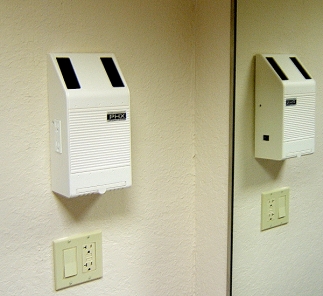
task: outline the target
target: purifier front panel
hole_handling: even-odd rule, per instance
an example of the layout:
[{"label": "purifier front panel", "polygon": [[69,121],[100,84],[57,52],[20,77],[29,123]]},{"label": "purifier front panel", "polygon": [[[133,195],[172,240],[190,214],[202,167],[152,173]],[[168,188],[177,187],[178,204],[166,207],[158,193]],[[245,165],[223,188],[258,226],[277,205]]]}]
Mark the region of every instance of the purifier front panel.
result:
[{"label": "purifier front panel", "polygon": [[302,139],[314,138],[315,134],[315,95],[295,95],[285,98],[284,117],[284,142],[295,141]]},{"label": "purifier front panel", "polygon": [[[69,128],[70,150],[70,160],[71,174],[76,173],[87,172],[95,170],[100,170],[130,165],[131,158],[130,151],[130,115],[129,108],[104,108],[82,109],[69,110]],[[108,117],[114,114],[120,118],[110,121]]]}]

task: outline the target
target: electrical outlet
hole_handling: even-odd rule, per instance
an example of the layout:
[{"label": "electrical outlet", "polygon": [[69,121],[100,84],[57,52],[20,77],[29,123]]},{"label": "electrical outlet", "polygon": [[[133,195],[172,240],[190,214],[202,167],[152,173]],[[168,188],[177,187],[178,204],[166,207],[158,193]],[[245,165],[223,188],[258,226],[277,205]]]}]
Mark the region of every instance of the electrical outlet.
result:
[{"label": "electrical outlet", "polygon": [[276,218],[275,211],[276,213],[276,207],[275,198],[274,198],[271,193],[266,199],[265,197],[265,204],[267,208],[266,210],[267,212],[267,222],[270,222],[275,220]]},{"label": "electrical outlet", "polygon": [[102,235],[101,230],[89,233],[76,235],[69,237],[63,238],[53,241],[54,260],[55,278],[55,286],[56,290],[61,289],[103,277],[102,276]]},{"label": "electrical outlet", "polygon": [[95,242],[91,242],[93,243],[85,244],[83,247],[82,257],[83,261],[83,272],[86,273],[91,271],[96,270],[96,244]]},{"label": "electrical outlet", "polygon": [[261,214],[261,230],[265,230],[288,223],[289,219],[289,190],[288,186],[283,188],[278,189],[271,191],[262,193],[261,206],[262,209]]}]

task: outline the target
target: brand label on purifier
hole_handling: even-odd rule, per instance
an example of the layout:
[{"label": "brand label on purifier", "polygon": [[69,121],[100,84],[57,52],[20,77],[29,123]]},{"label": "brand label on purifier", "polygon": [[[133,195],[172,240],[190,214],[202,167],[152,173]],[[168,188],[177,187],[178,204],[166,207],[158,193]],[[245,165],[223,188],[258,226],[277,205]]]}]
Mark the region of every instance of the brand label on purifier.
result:
[{"label": "brand label on purifier", "polygon": [[107,116],[107,121],[117,121],[126,120],[126,112],[119,112],[117,113],[108,113]]},{"label": "brand label on purifier", "polygon": [[297,104],[297,99],[295,98],[291,99],[287,99],[286,102],[286,106],[292,106]]}]

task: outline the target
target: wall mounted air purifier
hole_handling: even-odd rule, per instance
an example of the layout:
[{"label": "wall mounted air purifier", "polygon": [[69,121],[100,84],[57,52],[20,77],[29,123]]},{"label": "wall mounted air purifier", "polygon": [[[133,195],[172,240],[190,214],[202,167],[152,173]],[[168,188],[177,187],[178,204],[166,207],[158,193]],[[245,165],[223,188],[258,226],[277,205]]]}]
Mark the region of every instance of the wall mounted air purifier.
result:
[{"label": "wall mounted air purifier", "polygon": [[255,91],[255,157],[260,158],[276,160],[283,160],[288,158],[310,154],[314,153],[315,139],[315,96],[316,86],[315,82],[294,54],[256,54]]},{"label": "wall mounted air purifier", "polygon": [[109,190],[127,187],[132,184],[131,165],[130,103],[130,97],[129,90],[114,55],[102,53],[54,53],[48,55],[48,84],[50,131],[51,174],[52,190],[57,193],[66,197],[75,197],[80,195],[96,193],[102,194]]}]

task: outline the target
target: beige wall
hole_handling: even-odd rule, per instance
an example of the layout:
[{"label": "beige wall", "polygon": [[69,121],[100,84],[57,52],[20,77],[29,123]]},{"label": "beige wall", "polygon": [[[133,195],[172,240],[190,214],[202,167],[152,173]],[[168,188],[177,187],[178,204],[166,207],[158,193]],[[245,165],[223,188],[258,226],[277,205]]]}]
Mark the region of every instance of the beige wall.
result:
[{"label": "beige wall", "polygon": [[[238,0],[237,27],[236,122],[234,192],[234,232],[233,255],[233,296],[261,295],[323,295],[322,271],[323,250],[322,246],[323,236],[322,161],[323,157],[322,118],[322,86],[323,80],[322,67],[323,53],[322,48],[323,6],[321,0],[304,1],[300,0],[267,0],[263,1],[251,0]],[[254,159],[254,61],[253,56],[257,53],[292,53],[296,54],[317,82],[316,131],[316,154],[279,162]],[[260,232],[260,210],[261,192],[283,187],[290,186],[290,221],[287,225],[266,231]]]},{"label": "beige wall", "polygon": [[[230,6],[219,1],[212,5],[212,10],[204,10],[208,25],[199,18],[197,32],[208,32],[211,43],[203,51],[201,44],[208,44],[207,39],[200,41],[198,63],[195,67],[195,1],[173,0],[48,1],[38,0],[6,0],[0,2],[1,19],[0,24],[0,58],[1,117],[0,148],[2,173],[0,179],[0,212],[1,216],[0,235],[3,251],[0,275],[0,295],[55,295],[53,280],[52,240],[81,232],[101,229],[103,233],[103,279],[61,291],[60,295],[87,295],[94,290],[96,295],[195,295],[208,295],[203,291],[213,291],[214,295],[225,295],[226,253],[227,181],[228,161],[228,114],[229,20]],[[50,190],[46,56],[48,52],[114,52],[131,92],[133,184],[132,188],[108,192],[102,196],[67,199],[56,197]],[[222,69],[208,68],[212,85],[204,95],[200,88],[196,91],[195,69],[202,76],[202,69],[210,58],[211,64]],[[210,122],[203,120],[202,112],[211,116],[211,108],[215,108],[214,117]],[[208,137],[212,138],[212,146],[195,145],[195,138],[206,144]],[[198,1],[201,7],[207,8],[211,1]],[[208,169],[205,177],[201,172],[204,165]],[[215,15],[219,16],[216,22],[210,21]],[[205,234],[203,224],[211,235]]]},{"label": "beige wall", "polygon": [[196,87],[197,91],[196,100],[196,135],[195,139],[196,147],[196,182],[197,252],[196,258],[197,280],[197,295],[225,295],[226,283],[227,241],[228,219],[227,215],[228,211],[229,169],[229,145],[230,133],[229,129],[230,87],[230,1],[220,1],[207,0],[198,2],[196,16]]}]

